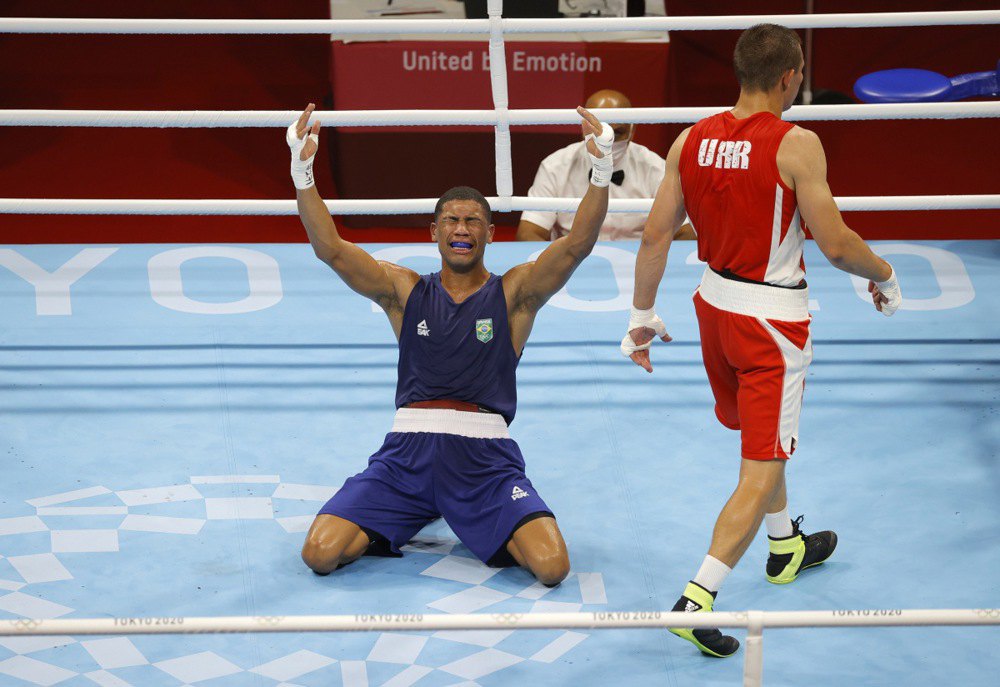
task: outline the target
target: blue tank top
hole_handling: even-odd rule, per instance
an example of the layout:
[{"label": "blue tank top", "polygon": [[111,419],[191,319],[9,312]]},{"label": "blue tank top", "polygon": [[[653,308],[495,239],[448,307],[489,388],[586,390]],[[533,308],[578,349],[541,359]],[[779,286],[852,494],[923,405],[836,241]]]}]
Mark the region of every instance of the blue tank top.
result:
[{"label": "blue tank top", "polygon": [[518,359],[512,344],[507,315],[507,305],[501,276],[491,274],[486,284],[460,304],[456,304],[442,285],[439,272],[421,277],[412,290],[405,308],[399,342],[398,378],[396,400],[397,409],[416,401],[447,399],[474,403],[499,413],[510,425],[516,412],[516,370]]}]

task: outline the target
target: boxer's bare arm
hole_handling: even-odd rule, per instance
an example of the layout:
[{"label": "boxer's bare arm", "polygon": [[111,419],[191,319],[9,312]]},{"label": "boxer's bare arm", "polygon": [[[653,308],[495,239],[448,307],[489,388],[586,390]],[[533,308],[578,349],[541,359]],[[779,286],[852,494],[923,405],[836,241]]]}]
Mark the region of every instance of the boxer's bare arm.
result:
[{"label": "boxer's bare arm", "polygon": [[[609,194],[608,186],[599,188],[590,184],[586,193],[577,209],[571,231],[565,236],[551,243],[541,254],[536,261],[515,266],[504,275],[504,290],[507,297],[512,340],[516,351],[521,350],[529,335],[537,312],[549,299],[565,285],[575,270],[592,251],[606,216]],[[583,108],[577,108],[583,119],[581,125],[584,136],[601,134],[604,125],[592,114]],[[601,153],[593,140],[587,140],[589,154],[600,157]]]},{"label": "boxer's bare arm", "polygon": [[873,253],[861,237],[845,224],[837,207],[827,182],[827,162],[821,142],[815,133],[795,126],[784,138],[776,155],[779,171],[795,192],[799,210],[819,248],[831,263],[839,269],[876,282],[889,280],[892,271],[888,263]]},{"label": "boxer's bare arm", "polygon": [[651,211],[644,228],[636,262],[633,304],[637,309],[648,309],[654,307],[656,291],[662,278],[671,244],[682,227],[685,216],[683,194],[681,188],[679,169],[680,154],[691,128],[683,131],[671,146],[667,156],[664,176],[657,191]]},{"label": "boxer's bare arm", "polygon": [[680,155],[690,131],[689,127],[679,135],[672,145],[667,155],[664,176],[659,187],[648,219],[644,229],[636,261],[634,281],[633,307],[628,329],[622,343],[622,352],[628,355],[632,361],[650,373],[653,369],[648,346],[657,335],[665,342],[672,340],[663,323],[652,311],[657,291],[665,269],[670,246],[688,224],[683,224],[685,209],[679,170]]},{"label": "boxer's bare arm", "polygon": [[[377,303],[386,313],[398,337],[406,300],[419,276],[412,270],[389,262],[377,261],[361,248],[341,237],[331,216],[315,186],[305,189],[297,189],[297,204],[299,215],[317,257],[332,268],[351,289]],[[305,138],[307,134],[319,134],[320,122],[315,122],[310,126],[308,121],[314,107],[311,103],[296,122],[296,134],[299,140],[306,139],[299,156],[301,160],[306,160],[317,152],[318,144],[310,138]]]}]

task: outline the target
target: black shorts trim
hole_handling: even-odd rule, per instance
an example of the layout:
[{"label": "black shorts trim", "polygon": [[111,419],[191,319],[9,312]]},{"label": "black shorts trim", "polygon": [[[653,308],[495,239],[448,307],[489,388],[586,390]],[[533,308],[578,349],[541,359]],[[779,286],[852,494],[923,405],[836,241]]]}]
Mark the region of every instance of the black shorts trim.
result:
[{"label": "black shorts trim", "polygon": [[758,281],[740,276],[729,270],[718,270],[709,268],[718,275],[726,279],[739,282],[767,286],[775,288],[794,290],[801,290],[806,288],[807,284],[805,280],[800,281],[800,283],[796,285],[787,286]]},{"label": "black shorts trim", "polygon": [[549,517],[556,518],[552,512],[545,510],[541,510],[529,514],[523,517],[512,529],[505,541],[486,563],[488,567],[504,568],[509,567],[515,567],[519,565],[507,549],[507,545],[511,540],[514,533],[521,527],[531,521],[544,517]]},{"label": "black shorts trim", "polygon": [[391,544],[388,538],[369,528],[358,525],[369,538],[369,545],[362,556],[386,557],[401,558],[404,554],[391,551]]}]

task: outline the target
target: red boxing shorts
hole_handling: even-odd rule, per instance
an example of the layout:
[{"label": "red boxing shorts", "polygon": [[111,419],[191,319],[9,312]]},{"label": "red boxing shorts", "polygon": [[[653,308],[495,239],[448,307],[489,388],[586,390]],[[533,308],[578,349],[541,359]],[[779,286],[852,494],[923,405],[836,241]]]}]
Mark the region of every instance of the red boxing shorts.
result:
[{"label": "red boxing shorts", "polygon": [[742,458],[756,460],[788,459],[795,450],[806,372],[812,358],[812,344],[809,330],[808,289],[787,289],[727,279],[708,269],[693,299],[699,324],[704,364],[716,402],[715,411],[720,422],[728,428],[741,431]]}]

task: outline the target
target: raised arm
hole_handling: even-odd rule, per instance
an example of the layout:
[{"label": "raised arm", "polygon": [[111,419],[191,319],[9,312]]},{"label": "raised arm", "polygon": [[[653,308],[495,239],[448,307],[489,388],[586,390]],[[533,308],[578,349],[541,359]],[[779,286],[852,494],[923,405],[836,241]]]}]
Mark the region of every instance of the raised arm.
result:
[{"label": "raised arm", "polygon": [[506,291],[511,294],[514,300],[512,309],[529,311],[532,316],[557,292],[564,286],[575,270],[592,251],[605,218],[608,204],[608,185],[612,171],[611,147],[613,140],[613,131],[584,108],[578,106],[577,111],[583,118],[581,126],[587,141],[587,148],[594,162],[592,181],[578,207],[570,233],[551,243],[533,263],[526,263],[511,269],[504,277]]},{"label": "raised arm", "polygon": [[319,121],[307,124],[315,105],[309,104],[298,120],[287,129],[286,139],[292,152],[291,172],[297,191],[297,204],[300,217],[316,256],[332,268],[352,290],[376,302],[387,313],[397,334],[402,320],[402,308],[413,285],[419,277],[415,272],[391,263],[377,261],[359,247],[341,237],[326,206],[315,187],[312,171],[313,160],[318,149]]},{"label": "raised arm", "polygon": [[649,217],[645,226],[636,261],[633,303],[627,332],[621,343],[621,352],[650,373],[652,368],[648,350],[655,336],[660,336],[663,341],[671,341],[664,324],[654,311],[656,293],[664,272],[671,243],[684,225],[685,211],[679,172],[679,158],[690,129],[686,129],[679,135],[668,152],[663,179],[658,189]]},{"label": "raised arm", "polygon": [[779,171],[788,177],[795,192],[799,211],[824,256],[837,268],[867,279],[876,309],[890,316],[902,302],[892,266],[873,252],[857,233],[850,229],[844,222],[827,183],[827,162],[821,142],[816,133],[797,127],[787,134],[780,145],[777,156]]}]

